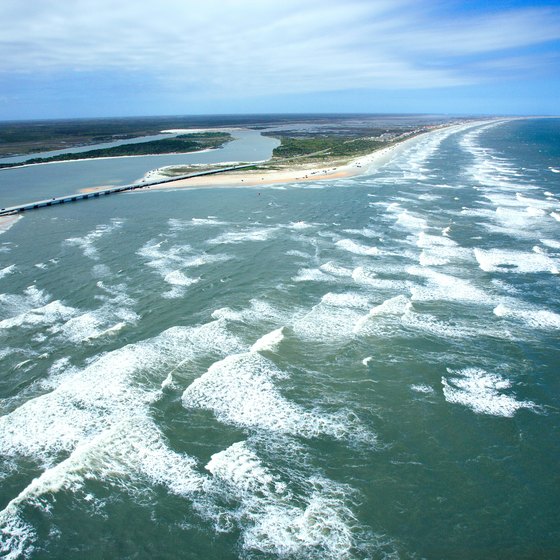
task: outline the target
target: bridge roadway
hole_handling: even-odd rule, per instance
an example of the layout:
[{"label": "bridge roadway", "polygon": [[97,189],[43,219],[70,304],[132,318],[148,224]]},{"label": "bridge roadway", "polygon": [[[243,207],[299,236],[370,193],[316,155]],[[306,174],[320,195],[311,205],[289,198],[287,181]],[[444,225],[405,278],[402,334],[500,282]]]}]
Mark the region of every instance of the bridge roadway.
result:
[{"label": "bridge roadway", "polygon": [[4,216],[46,207],[61,204],[94,198],[129,191],[138,190],[152,186],[159,185],[185,179],[201,176],[222,173],[235,170],[253,167],[263,162],[254,162],[254,163],[232,166],[194,173],[156,181],[135,183],[118,187],[114,187],[86,193],[81,193],[57,197],[4,208],[0,208],[0,216]]}]

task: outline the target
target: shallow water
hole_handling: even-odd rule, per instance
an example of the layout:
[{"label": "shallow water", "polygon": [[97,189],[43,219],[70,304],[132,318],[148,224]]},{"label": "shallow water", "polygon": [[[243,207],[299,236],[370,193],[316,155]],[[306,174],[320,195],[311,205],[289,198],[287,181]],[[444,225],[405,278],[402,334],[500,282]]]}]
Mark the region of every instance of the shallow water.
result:
[{"label": "shallow water", "polygon": [[[7,558],[187,558],[191,559],[278,558],[356,559],[377,558],[553,558],[558,551],[558,380],[560,313],[557,272],[560,267],[560,176],[549,169],[559,167],[560,121],[551,119],[514,121],[447,129],[424,138],[376,173],[339,181],[249,189],[173,190],[122,195],[28,213],[0,238],[0,418],[2,547]],[[33,167],[45,190],[58,188],[52,166]],[[30,184],[23,168],[16,172],[22,191]],[[97,162],[100,177],[112,171],[101,163]],[[117,180],[130,180],[125,169]]]}]

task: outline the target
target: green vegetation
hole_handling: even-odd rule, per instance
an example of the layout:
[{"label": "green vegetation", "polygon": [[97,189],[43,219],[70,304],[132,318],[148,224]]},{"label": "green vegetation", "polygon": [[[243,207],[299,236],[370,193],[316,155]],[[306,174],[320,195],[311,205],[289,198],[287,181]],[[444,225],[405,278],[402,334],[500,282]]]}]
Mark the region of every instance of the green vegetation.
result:
[{"label": "green vegetation", "polygon": [[30,154],[46,151],[59,150],[88,145],[129,139],[158,134],[163,130],[176,129],[204,129],[229,126],[241,126],[249,119],[240,117],[208,116],[169,116],[165,117],[136,117],[114,118],[77,119],[30,121],[16,121],[0,122],[0,157]]},{"label": "green vegetation", "polygon": [[0,164],[0,168],[21,166],[21,165],[94,158],[174,153],[186,153],[204,149],[221,147],[226,142],[232,140],[231,134],[219,132],[205,132],[185,135],[153,141],[122,145],[103,149],[98,149],[77,153],[70,153],[44,158],[33,158],[21,163],[9,164]]},{"label": "green vegetation", "polygon": [[311,161],[319,161],[326,160],[358,157],[379,149],[387,145],[387,143],[375,139],[365,138],[355,138],[340,136],[321,136],[312,138],[289,137],[281,136],[281,145],[274,149],[272,158],[281,159],[297,157]]}]

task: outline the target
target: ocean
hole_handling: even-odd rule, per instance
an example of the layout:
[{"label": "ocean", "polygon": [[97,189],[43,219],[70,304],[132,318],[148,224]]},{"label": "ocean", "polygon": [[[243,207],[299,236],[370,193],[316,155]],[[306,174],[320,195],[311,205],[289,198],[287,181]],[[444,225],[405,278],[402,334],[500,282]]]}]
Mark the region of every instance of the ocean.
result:
[{"label": "ocean", "polygon": [[[353,178],[253,188],[170,190],[124,194],[27,213],[0,237],[0,549],[4,558],[61,559],[442,559],[558,558],[560,554],[559,384],[560,344],[560,119],[523,119],[458,125],[423,136],[384,166]],[[123,184],[178,156],[160,156],[44,165],[0,171],[2,206],[102,184]],[[233,152],[198,154],[214,161],[267,158],[275,142],[251,132]]]}]

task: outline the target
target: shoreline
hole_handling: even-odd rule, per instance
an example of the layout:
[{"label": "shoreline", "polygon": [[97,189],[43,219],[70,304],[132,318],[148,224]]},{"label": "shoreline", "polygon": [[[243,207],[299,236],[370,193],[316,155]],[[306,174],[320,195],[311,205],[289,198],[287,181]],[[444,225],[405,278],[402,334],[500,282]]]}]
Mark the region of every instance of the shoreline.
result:
[{"label": "shoreline", "polygon": [[[411,145],[428,135],[448,127],[442,127],[403,140],[362,156],[348,160],[333,160],[329,162],[307,163],[285,167],[280,169],[264,169],[245,171],[236,171],[190,178],[179,178],[175,181],[171,180],[164,184],[143,187],[140,191],[209,187],[251,187],[290,183],[299,183],[339,179],[357,176],[376,170],[386,164],[395,156]],[[150,180],[167,179],[173,178],[157,172],[159,170],[150,170],[139,182],[145,181],[148,176]],[[93,192],[103,187],[93,187],[79,192]],[[265,164],[275,164],[269,160]],[[278,162],[276,166],[281,166],[282,162]]]},{"label": "shoreline", "polygon": [[[511,119],[498,118],[478,121],[473,121],[436,127],[432,130],[415,135],[365,155],[349,160],[333,160],[329,162],[298,164],[281,169],[268,169],[235,171],[189,178],[179,178],[175,181],[171,180],[161,185],[146,186],[134,192],[187,188],[216,187],[250,187],[292,183],[300,183],[348,178],[373,172],[384,166],[403,151],[430,135],[448,129],[454,129],[458,132],[466,128],[498,122]],[[152,180],[173,178],[162,174],[157,169],[149,171],[138,183],[140,184],[148,178]],[[91,192],[102,187],[94,187],[86,191]],[[276,164],[269,160],[264,165]],[[281,166],[283,162],[279,161],[276,165]]]}]

